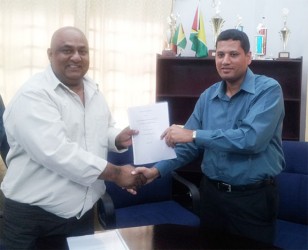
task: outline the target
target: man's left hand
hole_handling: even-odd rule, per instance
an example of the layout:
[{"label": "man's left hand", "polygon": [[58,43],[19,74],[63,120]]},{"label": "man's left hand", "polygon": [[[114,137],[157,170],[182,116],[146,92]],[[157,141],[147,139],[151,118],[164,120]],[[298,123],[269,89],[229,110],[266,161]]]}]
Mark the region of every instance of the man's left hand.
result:
[{"label": "man's left hand", "polygon": [[127,148],[132,145],[132,136],[136,135],[140,132],[139,131],[131,129],[128,127],[127,127],[121,131],[117,136],[115,140],[115,144],[116,146],[119,150]]}]

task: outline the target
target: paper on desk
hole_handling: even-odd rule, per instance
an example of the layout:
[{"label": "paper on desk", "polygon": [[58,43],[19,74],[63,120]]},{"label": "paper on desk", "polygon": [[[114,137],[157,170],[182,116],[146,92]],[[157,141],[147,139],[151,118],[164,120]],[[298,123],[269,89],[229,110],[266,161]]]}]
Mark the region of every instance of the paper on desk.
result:
[{"label": "paper on desk", "polygon": [[123,250],[129,250],[129,249],[121,235],[117,229],[115,230],[106,231],[101,233],[96,233],[92,235],[87,235],[75,237],[68,237],[67,239],[68,245],[70,250],[108,250],[112,249]]},{"label": "paper on desk", "polygon": [[157,162],[163,160],[176,158],[176,154],[173,148],[167,146],[164,139],[162,140],[160,137],[163,132],[169,127],[169,123],[168,102],[157,103],[143,106],[133,107],[128,109],[128,116],[130,128],[138,130],[140,134],[133,136],[132,140],[133,146],[134,164],[139,165]]}]

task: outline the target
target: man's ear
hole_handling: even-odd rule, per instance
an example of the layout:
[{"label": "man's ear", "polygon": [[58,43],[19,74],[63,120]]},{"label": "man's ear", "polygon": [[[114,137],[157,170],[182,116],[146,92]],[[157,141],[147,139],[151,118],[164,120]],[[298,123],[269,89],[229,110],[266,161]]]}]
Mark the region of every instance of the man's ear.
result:
[{"label": "man's ear", "polygon": [[47,54],[49,61],[51,59],[52,53],[51,49],[49,47],[47,50]]},{"label": "man's ear", "polygon": [[252,52],[250,51],[246,54],[247,58],[247,65],[250,65],[252,61]]}]

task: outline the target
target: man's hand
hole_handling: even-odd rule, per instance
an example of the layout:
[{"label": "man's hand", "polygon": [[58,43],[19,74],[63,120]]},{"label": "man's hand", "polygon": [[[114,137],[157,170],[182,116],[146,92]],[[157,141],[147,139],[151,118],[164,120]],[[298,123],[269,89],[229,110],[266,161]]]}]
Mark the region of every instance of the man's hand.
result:
[{"label": "man's hand", "polygon": [[146,183],[144,184],[147,184],[151,182],[160,176],[160,174],[157,168],[153,167],[149,168],[145,167],[137,167],[130,173],[135,176],[136,175],[142,175],[145,179],[146,177]]},{"label": "man's hand", "polygon": [[[160,176],[160,174],[157,168],[153,167],[149,168],[145,167],[137,167],[130,173],[133,175],[140,175],[144,176],[141,178],[146,178],[146,183],[144,184],[147,184],[151,182]],[[132,194],[136,195],[137,193],[137,189],[128,188],[127,191]]]},{"label": "man's hand", "polygon": [[146,184],[147,180],[142,174],[137,173],[133,175],[132,173],[135,169],[136,168],[130,165],[117,166],[110,163],[108,163],[105,169],[99,177],[99,179],[101,179],[114,182],[114,183],[123,188],[135,190],[145,184]]},{"label": "man's hand", "polygon": [[182,127],[182,126],[177,125],[173,125],[171,126],[165,130],[161,136],[161,139],[165,139],[166,144],[170,147],[176,147],[174,146],[178,143],[186,143],[193,142],[193,138],[192,133],[193,135],[193,130],[189,130]]},{"label": "man's hand", "polygon": [[121,131],[120,134],[118,134],[115,140],[115,144],[116,146],[119,150],[127,148],[131,145],[132,145],[132,136],[136,135],[140,132],[139,131],[130,129],[131,128],[127,127]]}]

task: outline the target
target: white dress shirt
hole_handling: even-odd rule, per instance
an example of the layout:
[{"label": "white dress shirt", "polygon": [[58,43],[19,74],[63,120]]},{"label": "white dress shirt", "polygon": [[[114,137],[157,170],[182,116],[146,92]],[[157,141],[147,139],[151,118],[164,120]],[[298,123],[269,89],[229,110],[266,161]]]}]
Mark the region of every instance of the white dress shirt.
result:
[{"label": "white dress shirt", "polygon": [[44,72],[35,75],[24,84],[6,108],[4,116],[4,123],[10,147],[7,159],[8,169],[1,186],[2,191],[6,197],[18,202],[39,206],[45,210],[64,218],[79,217],[89,210],[105,191],[104,181],[97,179],[107,164],[106,158],[108,150],[117,151],[115,144],[115,138],[120,131],[115,128],[110,112],[104,97],[99,91],[98,86],[85,76],[84,82],[85,105],[83,105],[78,95],[70,90],[58,80],[49,66]]}]

